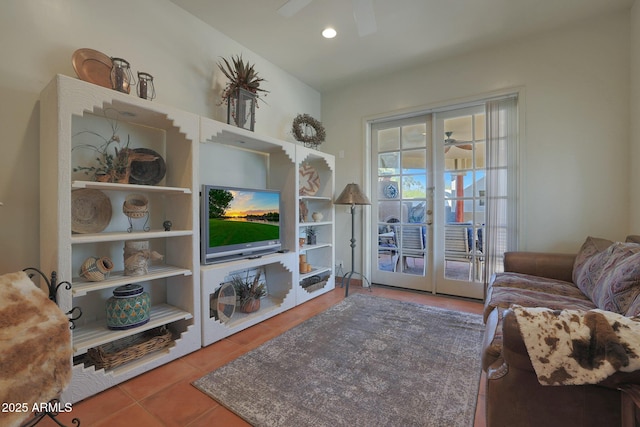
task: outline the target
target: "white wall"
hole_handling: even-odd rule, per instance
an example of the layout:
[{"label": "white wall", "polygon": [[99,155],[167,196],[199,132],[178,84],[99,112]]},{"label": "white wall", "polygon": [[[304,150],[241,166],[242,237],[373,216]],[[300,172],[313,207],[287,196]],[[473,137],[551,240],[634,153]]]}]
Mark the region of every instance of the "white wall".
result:
[{"label": "white wall", "polygon": [[640,166],[640,126],[640,3],[635,1],[631,11],[631,45],[630,50],[631,64],[630,69],[631,81],[630,124],[631,122],[630,133],[631,149],[629,158],[630,176],[630,229],[635,234],[640,234],[640,184]]},{"label": "white wall", "polygon": [[[621,240],[629,230],[629,69],[629,14],[616,14],[555,31],[382,77],[363,81],[322,95],[322,115],[328,136],[323,149],[336,155],[336,190],[341,190],[348,181],[363,182],[364,118],[431,106],[442,105],[512,87],[524,87],[524,123],[520,124],[523,136],[521,201],[522,211],[522,249],[535,250],[576,251],[588,234]],[[350,234],[349,216],[338,210],[336,236],[345,236]],[[336,258],[350,263],[349,239],[337,239]],[[340,150],[344,151],[344,158],[339,157]],[[356,269],[362,266],[357,258]]]},{"label": "white wall", "polygon": [[0,165],[0,212],[0,273],[18,270],[28,266],[37,266],[39,261],[39,163],[39,93],[56,73],[75,76],[71,61],[72,53],[79,48],[93,48],[108,55],[128,59],[134,71],[146,71],[154,76],[158,102],[222,121],[226,120],[224,107],[218,106],[220,92],[224,84],[216,65],[220,58],[242,53],[244,58],[255,64],[261,76],[268,81],[263,86],[271,92],[257,111],[256,132],[282,139],[294,141],[288,133],[291,122],[296,115],[305,112],[320,118],[320,94],[311,88],[166,0],[1,0],[0,5],[0,88],[0,122],[2,127]]}]

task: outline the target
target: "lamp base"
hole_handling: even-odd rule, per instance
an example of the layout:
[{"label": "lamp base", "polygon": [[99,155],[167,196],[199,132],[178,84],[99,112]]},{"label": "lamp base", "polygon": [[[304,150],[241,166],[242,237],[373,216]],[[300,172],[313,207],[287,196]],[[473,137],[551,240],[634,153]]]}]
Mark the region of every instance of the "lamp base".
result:
[{"label": "lamp base", "polygon": [[[370,282],[364,275],[353,270],[342,277],[341,286],[341,287],[345,287],[345,297],[349,296],[348,295],[349,289],[349,285],[352,277],[355,275],[362,277],[363,281],[367,283],[368,284],[368,288],[371,293],[372,289],[372,286]],[[346,280],[346,287],[345,284],[345,278]]]}]

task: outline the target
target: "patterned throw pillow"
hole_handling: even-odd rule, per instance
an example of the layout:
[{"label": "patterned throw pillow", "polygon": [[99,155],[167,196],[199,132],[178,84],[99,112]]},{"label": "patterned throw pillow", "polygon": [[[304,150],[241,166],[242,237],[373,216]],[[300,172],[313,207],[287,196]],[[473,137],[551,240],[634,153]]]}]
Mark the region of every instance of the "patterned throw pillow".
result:
[{"label": "patterned throw pillow", "polygon": [[585,241],[577,255],[574,263],[573,274],[573,282],[586,296],[592,299],[593,288],[595,287],[600,277],[602,271],[603,265],[608,257],[606,250],[612,246],[613,242],[609,240],[589,236]]},{"label": "patterned throw pillow", "polygon": [[616,243],[605,252],[610,252],[610,257],[604,264],[600,277],[594,288],[591,298],[594,304],[600,309],[614,312],[625,315],[640,292],[640,244],[634,243]]}]

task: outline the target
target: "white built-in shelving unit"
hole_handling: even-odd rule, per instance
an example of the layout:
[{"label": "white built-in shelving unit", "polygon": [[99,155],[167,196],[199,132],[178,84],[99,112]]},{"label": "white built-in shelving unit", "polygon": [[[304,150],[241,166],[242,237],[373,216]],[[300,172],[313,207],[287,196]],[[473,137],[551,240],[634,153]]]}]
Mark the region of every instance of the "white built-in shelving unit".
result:
[{"label": "white built-in shelving unit", "polygon": [[[198,181],[194,164],[198,151],[199,120],[198,116],[58,74],[41,93],[41,158],[40,162],[41,220],[40,268],[45,272],[56,271],[60,280],[71,281],[71,289],[59,288],[58,304],[65,313],[77,308],[83,313],[75,322],[72,337],[74,363],[71,386],[62,394],[62,401],[75,402],[198,349],[201,345],[199,295]],[[129,138],[129,148],[147,148],[161,154],[166,164],[166,176],[156,185],[144,185],[95,182],[76,167],[90,165],[96,154],[79,146],[88,144],[98,146],[116,132],[123,143]],[[166,325],[174,338],[170,346],[112,369],[98,369],[86,358],[87,350]],[[125,331],[107,329],[105,303],[116,287],[131,283],[140,284],[150,295],[152,305],[149,323]],[[111,218],[105,229],[97,233],[72,233],[72,190],[96,189],[109,198],[112,209]],[[148,240],[150,248],[163,255],[165,259],[151,264],[147,275],[124,276],[123,246],[126,241]],[[90,256],[111,257],[115,267],[106,280],[93,282],[81,278],[79,272],[83,261]],[[149,218],[130,220],[122,212],[123,201],[131,193],[143,194],[149,201]],[[171,231],[165,231],[162,224],[166,219],[172,222]],[[141,222],[148,221],[149,231],[144,231]]]},{"label": "white built-in shelving unit", "polygon": [[[41,93],[41,157],[40,161],[41,219],[40,269],[45,272],[57,271],[59,280],[69,280],[72,289],[59,288],[58,303],[63,311],[77,314],[76,307],[83,311],[72,330],[73,374],[71,385],[62,395],[63,402],[76,402],[285,311],[334,288],[334,156],[297,144],[263,136],[233,126],[58,74]],[[284,252],[208,265],[200,265],[200,191],[203,184],[271,189],[281,191],[281,220]],[[131,148],[146,148],[161,154],[166,164],[166,176],[154,185],[97,182],[76,168],[90,165],[96,154],[81,148],[87,144],[99,145],[117,131],[122,143],[127,137]],[[170,346],[111,369],[97,369],[86,356],[89,349],[108,344],[164,325],[172,332],[173,341]],[[248,314],[237,311],[224,322],[212,314],[212,300],[217,290],[233,276],[260,270],[268,292],[261,302],[260,310]],[[107,328],[105,304],[116,287],[131,283],[141,284],[150,295],[152,304],[150,322],[136,328],[115,331]],[[108,198],[112,207],[111,219],[105,229],[96,233],[72,233],[72,191],[81,189],[99,190]],[[164,255],[163,260],[150,263],[147,274],[139,276],[124,275],[123,245],[126,241],[149,240],[150,249]],[[79,277],[82,262],[90,256],[108,256],[116,266],[105,281],[91,282]],[[131,220],[122,213],[124,199],[131,193],[142,193],[149,201],[149,218]],[[302,165],[315,168],[320,184],[316,194],[302,194],[299,170]],[[309,226],[316,230],[316,244],[299,244]],[[299,263],[301,254],[311,266],[311,272],[301,272]],[[307,207],[309,214],[306,218],[300,216],[301,203]],[[310,215],[320,211],[322,219],[314,222]],[[168,220],[173,224],[168,232],[162,224]],[[209,158],[211,149],[221,150]]]}]

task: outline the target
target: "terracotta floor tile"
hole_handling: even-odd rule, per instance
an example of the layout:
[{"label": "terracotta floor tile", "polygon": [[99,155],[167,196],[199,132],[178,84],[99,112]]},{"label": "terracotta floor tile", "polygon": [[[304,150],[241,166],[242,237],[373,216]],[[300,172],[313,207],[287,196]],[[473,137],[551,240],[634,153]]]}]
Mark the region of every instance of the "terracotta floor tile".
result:
[{"label": "terracotta floor tile", "polygon": [[235,427],[247,427],[251,425],[240,418],[236,414],[221,406],[217,406],[206,413],[187,426],[188,427],[210,427],[214,426]]},{"label": "terracotta floor tile", "polygon": [[179,382],[139,402],[142,407],[150,413],[164,422],[166,426],[184,427],[195,420],[217,403],[207,395],[203,393],[187,382]]},{"label": "terracotta floor tile", "polygon": [[199,350],[183,357],[182,360],[200,371],[208,372],[220,366],[220,361],[227,361],[230,355],[234,355],[234,358],[246,351],[243,346],[235,342],[225,338]]},{"label": "terracotta floor tile", "polygon": [[[113,427],[126,426],[163,427],[167,425],[162,420],[157,418],[148,412],[138,404],[134,404],[110,416],[103,420],[91,425],[97,427]],[[81,423],[81,427],[86,425]]]},{"label": "terracotta floor tile", "polygon": [[[72,405],[72,411],[68,413],[61,413],[57,419],[66,426],[73,426],[71,419],[78,418],[82,426],[93,426],[99,421],[135,403],[133,399],[117,387],[113,387],[90,398]],[[51,420],[47,418],[38,424],[39,427],[50,427],[58,426]]]},{"label": "terracotta floor tile", "polygon": [[190,375],[192,375],[197,371],[194,367],[180,359],[174,361],[131,379],[124,383],[118,386],[137,401],[149,396],[169,386]]}]

